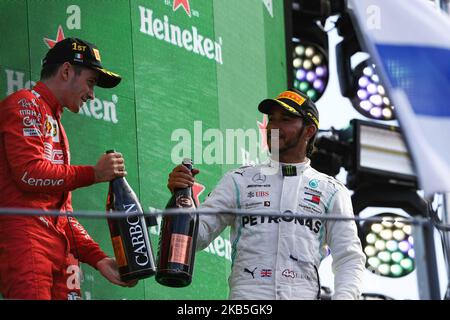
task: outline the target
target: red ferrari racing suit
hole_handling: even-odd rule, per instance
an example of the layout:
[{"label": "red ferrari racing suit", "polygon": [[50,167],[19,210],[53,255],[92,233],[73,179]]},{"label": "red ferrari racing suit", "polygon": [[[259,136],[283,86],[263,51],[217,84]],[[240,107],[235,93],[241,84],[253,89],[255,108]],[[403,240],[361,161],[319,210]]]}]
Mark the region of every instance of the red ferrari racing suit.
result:
[{"label": "red ferrari racing suit", "polygon": [[[63,108],[45,84],[40,82],[31,90],[21,90],[7,97],[0,105],[0,208],[33,208],[41,210],[59,210],[63,212],[72,212],[71,190],[93,184],[95,180],[94,168],[90,166],[76,166],[70,165],[69,143],[60,120]],[[78,266],[73,256],[94,267],[106,255],[75,218],[44,216],[0,215],[0,291],[4,298],[25,299],[77,299],[80,295],[79,280],[77,276]]]}]

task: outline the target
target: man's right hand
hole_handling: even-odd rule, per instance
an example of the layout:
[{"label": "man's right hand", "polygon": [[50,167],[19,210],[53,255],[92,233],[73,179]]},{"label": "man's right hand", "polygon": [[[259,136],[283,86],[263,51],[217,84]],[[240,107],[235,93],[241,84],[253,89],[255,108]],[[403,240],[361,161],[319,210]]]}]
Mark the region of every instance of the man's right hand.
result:
[{"label": "man's right hand", "polygon": [[95,177],[95,183],[110,181],[117,177],[123,177],[127,175],[127,173],[125,170],[125,165],[123,157],[121,153],[116,152],[112,153],[103,154],[100,158],[97,163],[94,167]]},{"label": "man's right hand", "polygon": [[193,185],[195,181],[194,176],[198,174],[200,170],[196,169],[192,169],[192,172],[187,168],[183,165],[177,165],[172,171],[169,175],[167,187],[173,193],[176,188],[185,188]]}]

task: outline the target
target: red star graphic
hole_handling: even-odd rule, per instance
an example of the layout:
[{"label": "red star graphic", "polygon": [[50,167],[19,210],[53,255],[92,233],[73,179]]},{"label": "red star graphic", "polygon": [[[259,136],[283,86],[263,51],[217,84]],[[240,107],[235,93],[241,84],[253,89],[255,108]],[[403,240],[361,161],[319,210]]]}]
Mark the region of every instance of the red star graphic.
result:
[{"label": "red star graphic", "polygon": [[192,188],[194,196],[194,198],[198,206],[200,204],[199,197],[203,192],[206,189],[205,186],[196,182],[195,182]]},{"label": "red star graphic", "polygon": [[59,25],[58,28],[56,39],[57,40],[53,40],[48,38],[44,38],[44,41],[49,49],[53,48],[56,43],[64,39],[65,39],[64,33],[61,25]]},{"label": "red star graphic", "polygon": [[189,17],[191,17],[191,13],[190,9],[189,0],[174,0],[173,5],[173,11],[175,11],[181,6],[182,6]]},{"label": "red star graphic", "polygon": [[257,120],[257,124],[259,128],[261,139],[261,146],[262,150],[266,150],[268,149],[267,140],[267,115],[264,115],[263,117],[263,121],[262,123],[258,121]]}]

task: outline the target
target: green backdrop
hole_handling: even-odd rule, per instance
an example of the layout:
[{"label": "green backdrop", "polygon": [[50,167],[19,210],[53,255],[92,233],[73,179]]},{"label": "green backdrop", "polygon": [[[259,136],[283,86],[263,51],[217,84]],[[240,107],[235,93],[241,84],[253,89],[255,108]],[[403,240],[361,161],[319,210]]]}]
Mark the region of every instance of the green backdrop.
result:
[{"label": "green backdrop", "polygon": [[[253,0],[78,0],[27,0],[0,0],[0,99],[19,89],[32,86],[39,78],[41,60],[49,48],[45,39],[57,40],[58,32],[60,37],[78,37],[94,43],[99,47],[103,65],[123,76],[121,84],[113,89],[96,88],[96,98],[84,105],[79,114],[64,113],[63,120],[71,145],[72,164],[95,164],[101,153],[112,148],[122,152],[126,161],[129,182],[139,196],[145,210],[163,209],[170,195],[166,187],[168,174],[174,166],[173,150],[181,142],[173,137],[174,131],[191,133],[190,140],[182,139],[193,149],[190,155],[201,172],[197,179],[202,190],[200,201],[210,192],[224,172],[242,163],[242,151],[237,144],[234,148],[234,162],[224,163],[234,143],[225,137],[227,130],[237,129],[252,130],[259,134],[258,122],[264,122],[256,107],[262,99],[275,95],[287,87],[283,1]],[[193,283],[187,288],[170,288],[161,286],[152,278],[141,281],[135,288],[123,288],[110,284],[96,271],[84,264],[83,296],[87,299],[226,299],[228,295],[227,280],[231,264],[229,234],[228,229],[204,251],[197,253]],[[73,191],[74,210],[104,211],[108,184],[99,184]],[[106,219],[83,219],[82,223],[108,254],[113,255]],[[150,230],[155,256],[158,242],[158,229],[154,226]],[[251,157],[251,161],[260,161],[264,156],[264,149],[258,144],[258,154]],[[204,158],[205,153],[224,160],[212,163]],[[244,149],[252,148],[248,143]]]}]

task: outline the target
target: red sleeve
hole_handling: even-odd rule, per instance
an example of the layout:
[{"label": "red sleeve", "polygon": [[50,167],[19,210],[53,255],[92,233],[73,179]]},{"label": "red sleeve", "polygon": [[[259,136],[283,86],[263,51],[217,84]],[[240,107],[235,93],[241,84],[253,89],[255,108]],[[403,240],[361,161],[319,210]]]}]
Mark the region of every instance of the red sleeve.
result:
[{"label": "red sleeve", "polygon": [[88,264],[96,269],[97,262],[101,260],[107,256],[100,247],[97,242],[93,240],[85,229],[74,217],[69,217],[69,221],[66,226],[66,233],[68,236],[71,247],[71,251],[74,256],[78,256],[79,260],[83,262]]},{"label": "red sleeve", "polygon": [[14,95],[3,103],[0,129],[4,136],[6,155],[12,173],[12,177],[19,187],[24,190],[31,192],[40,192],[44,193],[59,192],[67,192],[77,188],[90,185],[95,182],[95,175],[93,166],[77,166],[54,164],[50,161],[44,158],[44,114],[40,111],[45,107],[39,106],[34,100],[34,95],[28,91],[22,91],[18,94]]}]

